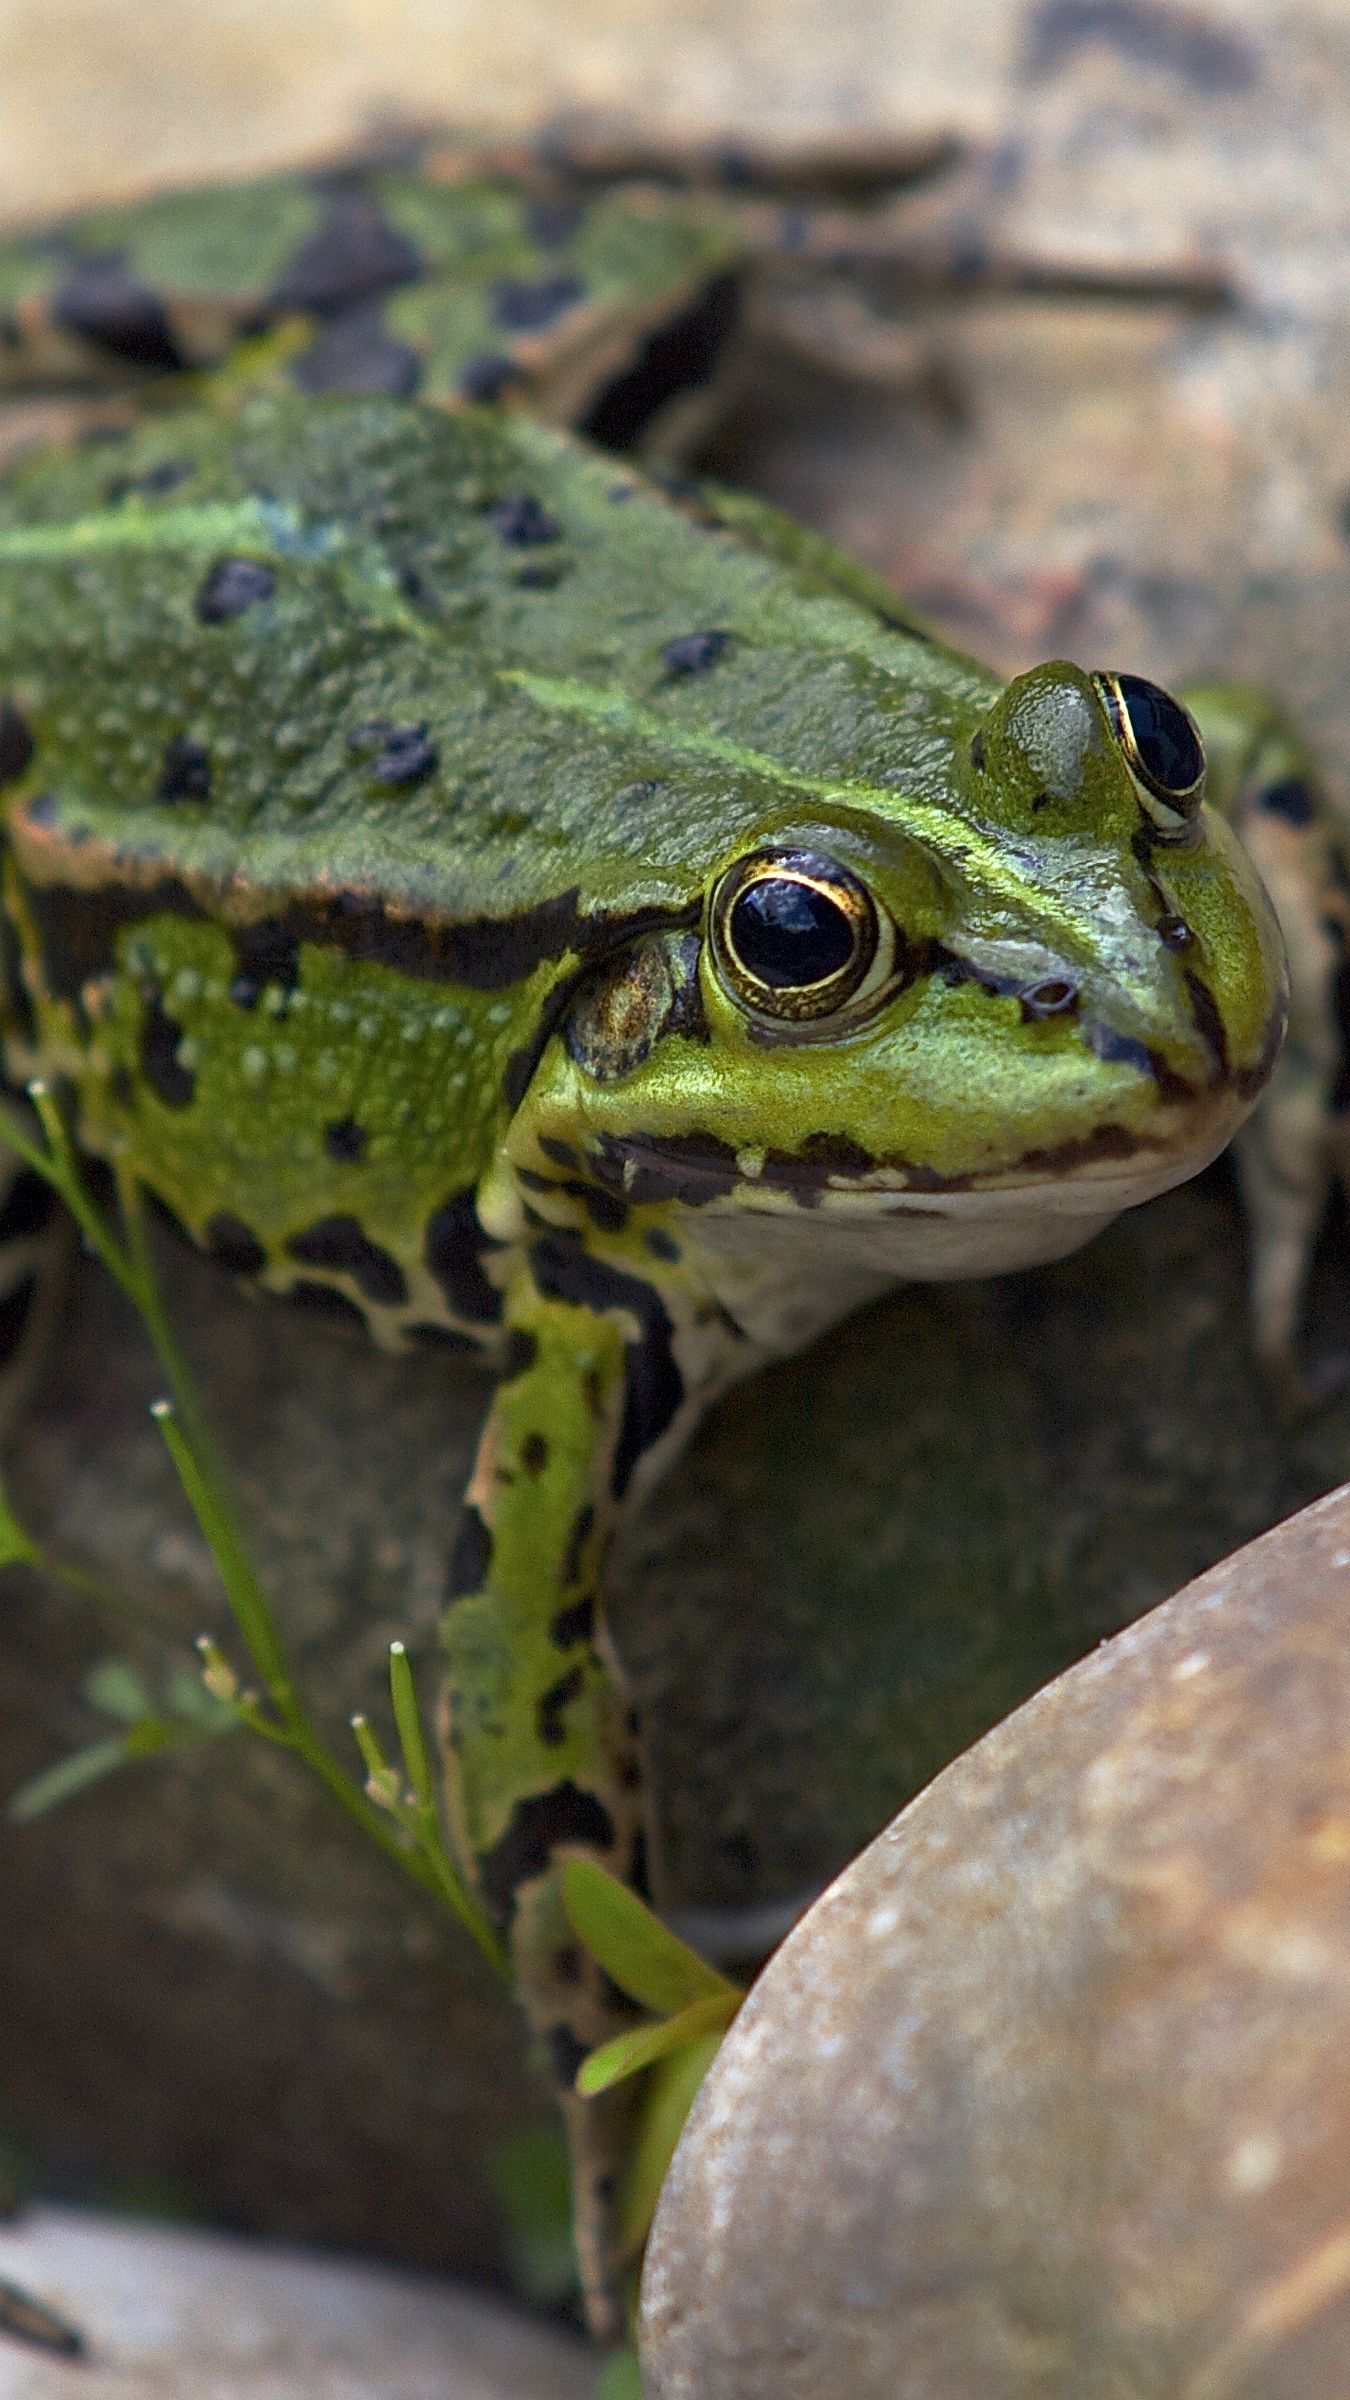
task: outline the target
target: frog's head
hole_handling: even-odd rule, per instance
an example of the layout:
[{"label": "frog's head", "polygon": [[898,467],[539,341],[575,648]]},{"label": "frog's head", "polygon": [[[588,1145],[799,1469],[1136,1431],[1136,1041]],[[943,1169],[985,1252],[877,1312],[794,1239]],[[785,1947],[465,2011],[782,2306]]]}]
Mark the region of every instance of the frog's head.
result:
[{"label": "frog's head", "polygon": [[943,1276],[991,1272],[1068,1252],[1117,1212],[1192,1175],[1218,1152],[1256,1100],[1278,1052],[1286,1006],[1283,950],[1270,906],[1238,842],[1204,799],[1204,750],[1188,712],[1150,682],[1053,663],[1017,677],[986,708],[972,702],[935,765],[928,753],[895,782],[842,785],[826,800],[776,793],[755,828],[709,864],[696,927],[653,930],[589,976],[541,1067],[515,1132],[556,1160],[580,1149],[585,1173],[621,1196],[719,1217],[808,1215],[816,1242],[829,1219],[885,1275]]}]

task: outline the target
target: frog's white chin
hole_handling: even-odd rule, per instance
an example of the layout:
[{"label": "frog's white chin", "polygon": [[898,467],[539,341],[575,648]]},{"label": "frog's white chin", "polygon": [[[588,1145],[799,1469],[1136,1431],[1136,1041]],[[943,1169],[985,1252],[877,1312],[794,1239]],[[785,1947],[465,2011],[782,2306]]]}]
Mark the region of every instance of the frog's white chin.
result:
[{"label": "frog's white chin", "polygon": [[941,1280],[990,1275],[1063,1257],[1083,1244],[1121,1213],[1191,1178],[1222,1151],[1229,1133],[1184,1152],[1142,1152],[1133,1159],[1089,1162],[1054,1177],[1013,1181],[973,1190],[932,1193],[860,1188],[827,1190],[820,1204],[833,1233],[856,1235],[874,1262],[905,1280]]},{"label": "frog's white chin", "polygon": [[1008,1182],[974,1190],[920,1192],[887,1188],[879,1178],[824,1184],[804,1207],[799,1196],[741,1184],[732,1196],[682,1216],[681,1245],[698,1257],[709,1284],[747,1335],[765,1349],[790,1351],[854,1306],[900,1281],[970,1279],[1057,1260],[1083,1245],[1120,1213],[1191,1177],[1219,1153],[1232,1126],[1186,1150],[1143,1151],[1131,1159],[1087,1162],[1057,1176]]}]

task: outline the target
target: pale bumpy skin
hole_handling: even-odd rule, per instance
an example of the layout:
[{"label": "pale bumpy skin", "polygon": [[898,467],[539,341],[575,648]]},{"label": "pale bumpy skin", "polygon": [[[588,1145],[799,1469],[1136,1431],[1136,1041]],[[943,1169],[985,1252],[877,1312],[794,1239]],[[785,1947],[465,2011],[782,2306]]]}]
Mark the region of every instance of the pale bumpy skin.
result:
[{"label": "pale bumpy skin", "polygon": [[[666,495],[624,463],[515,414],[439,411],[400,396],[243,397],[236,378],[204,409],[24,472],[0,493],[0,780],[6,820],[4,1049],[15,1083],[39,1070],[66,1094],[84,1147],[120,1160],[232,1270],[360,1314],[381,1341],[474,1341],[500,1371],[451,1571],[444,1629],[449,1820],[461,1864],[509,1939],[527,2009],[552,2056],[577,2155],[579,2242],[596,2329],[615,2326],[609,2180],[620,2130],[570,2089],[579,2058],[622,2020],[562,1919],[555,1868],[575,1850],[649,1888],[637,1731],[604,1635],[598,1586],[616,1514],[651,1488],[711,1396],[898,1278],[980,1275],[1064,1255],[1125,1208],[1197,1171],[1241,1125],[1273,1071],[1287,1000],[1281,936],[1247,856],[1202,792],[1194,728],[1157,688],[1053,662],[1006,686],[934,640],[864,570],[761,505],[718,492]],[[1213,797],[1276,839],[1311,804],[1301,760],[1259,703],[1217,692],[1197,704],[1219,733]],[[1276,1144],[1334,1066],[1323,974]],[[1249,1177],[1276,1251],[1310,1238],[1288,1222],[1258,1146]],[[75,320],[24,291],[22,341]],[[1280,1283],[1271,1349],[1288,1346],[1297,1268]],[[127,227],[102,283],[127,303]]]}]

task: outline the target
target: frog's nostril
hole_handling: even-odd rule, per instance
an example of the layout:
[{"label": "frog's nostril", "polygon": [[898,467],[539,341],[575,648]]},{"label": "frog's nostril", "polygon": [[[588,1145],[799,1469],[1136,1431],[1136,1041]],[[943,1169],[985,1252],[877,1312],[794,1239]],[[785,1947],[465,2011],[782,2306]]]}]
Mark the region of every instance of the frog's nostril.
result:
[{"label": "frog's nostril", "polygon": [[1024,989],[1019,997],[1024,1020],[1035,1020],[1071,1013],[1077,1006],[1080,994],[1078,985],[1069,978],[1057,977],[1045,979]]}]

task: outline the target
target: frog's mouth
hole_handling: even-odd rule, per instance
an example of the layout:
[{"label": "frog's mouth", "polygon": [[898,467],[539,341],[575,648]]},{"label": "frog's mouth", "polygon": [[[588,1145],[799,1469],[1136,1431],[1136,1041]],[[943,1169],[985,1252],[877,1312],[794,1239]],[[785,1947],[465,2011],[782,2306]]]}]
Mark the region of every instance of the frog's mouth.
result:
[{"label": "frog's mouth", "polygon": [[847,1258],[879,1279],[944,1279],[996,1273],[1065,1256],[1124,1211],[1189,1179],[1219,1154],[1248,1111],[1250,1100],[1231,1092],[1209,1095],[1209,1105],[1176,1109],[1174,1121],[1145,1135],[1111,1122],[1050,1149],[1031,1149],[1005,1163],[951,1174],[898,1158],[874,1158],[846,1138],[814,1135],[797,1151],[735,1151],[724,1139],[704,1134],[606,1136],[586,1160],[593,1177],[630,1203],[676,1207],[697,1247],[723,1251],[766,1246],[816,1252],[842,1266]]}]

